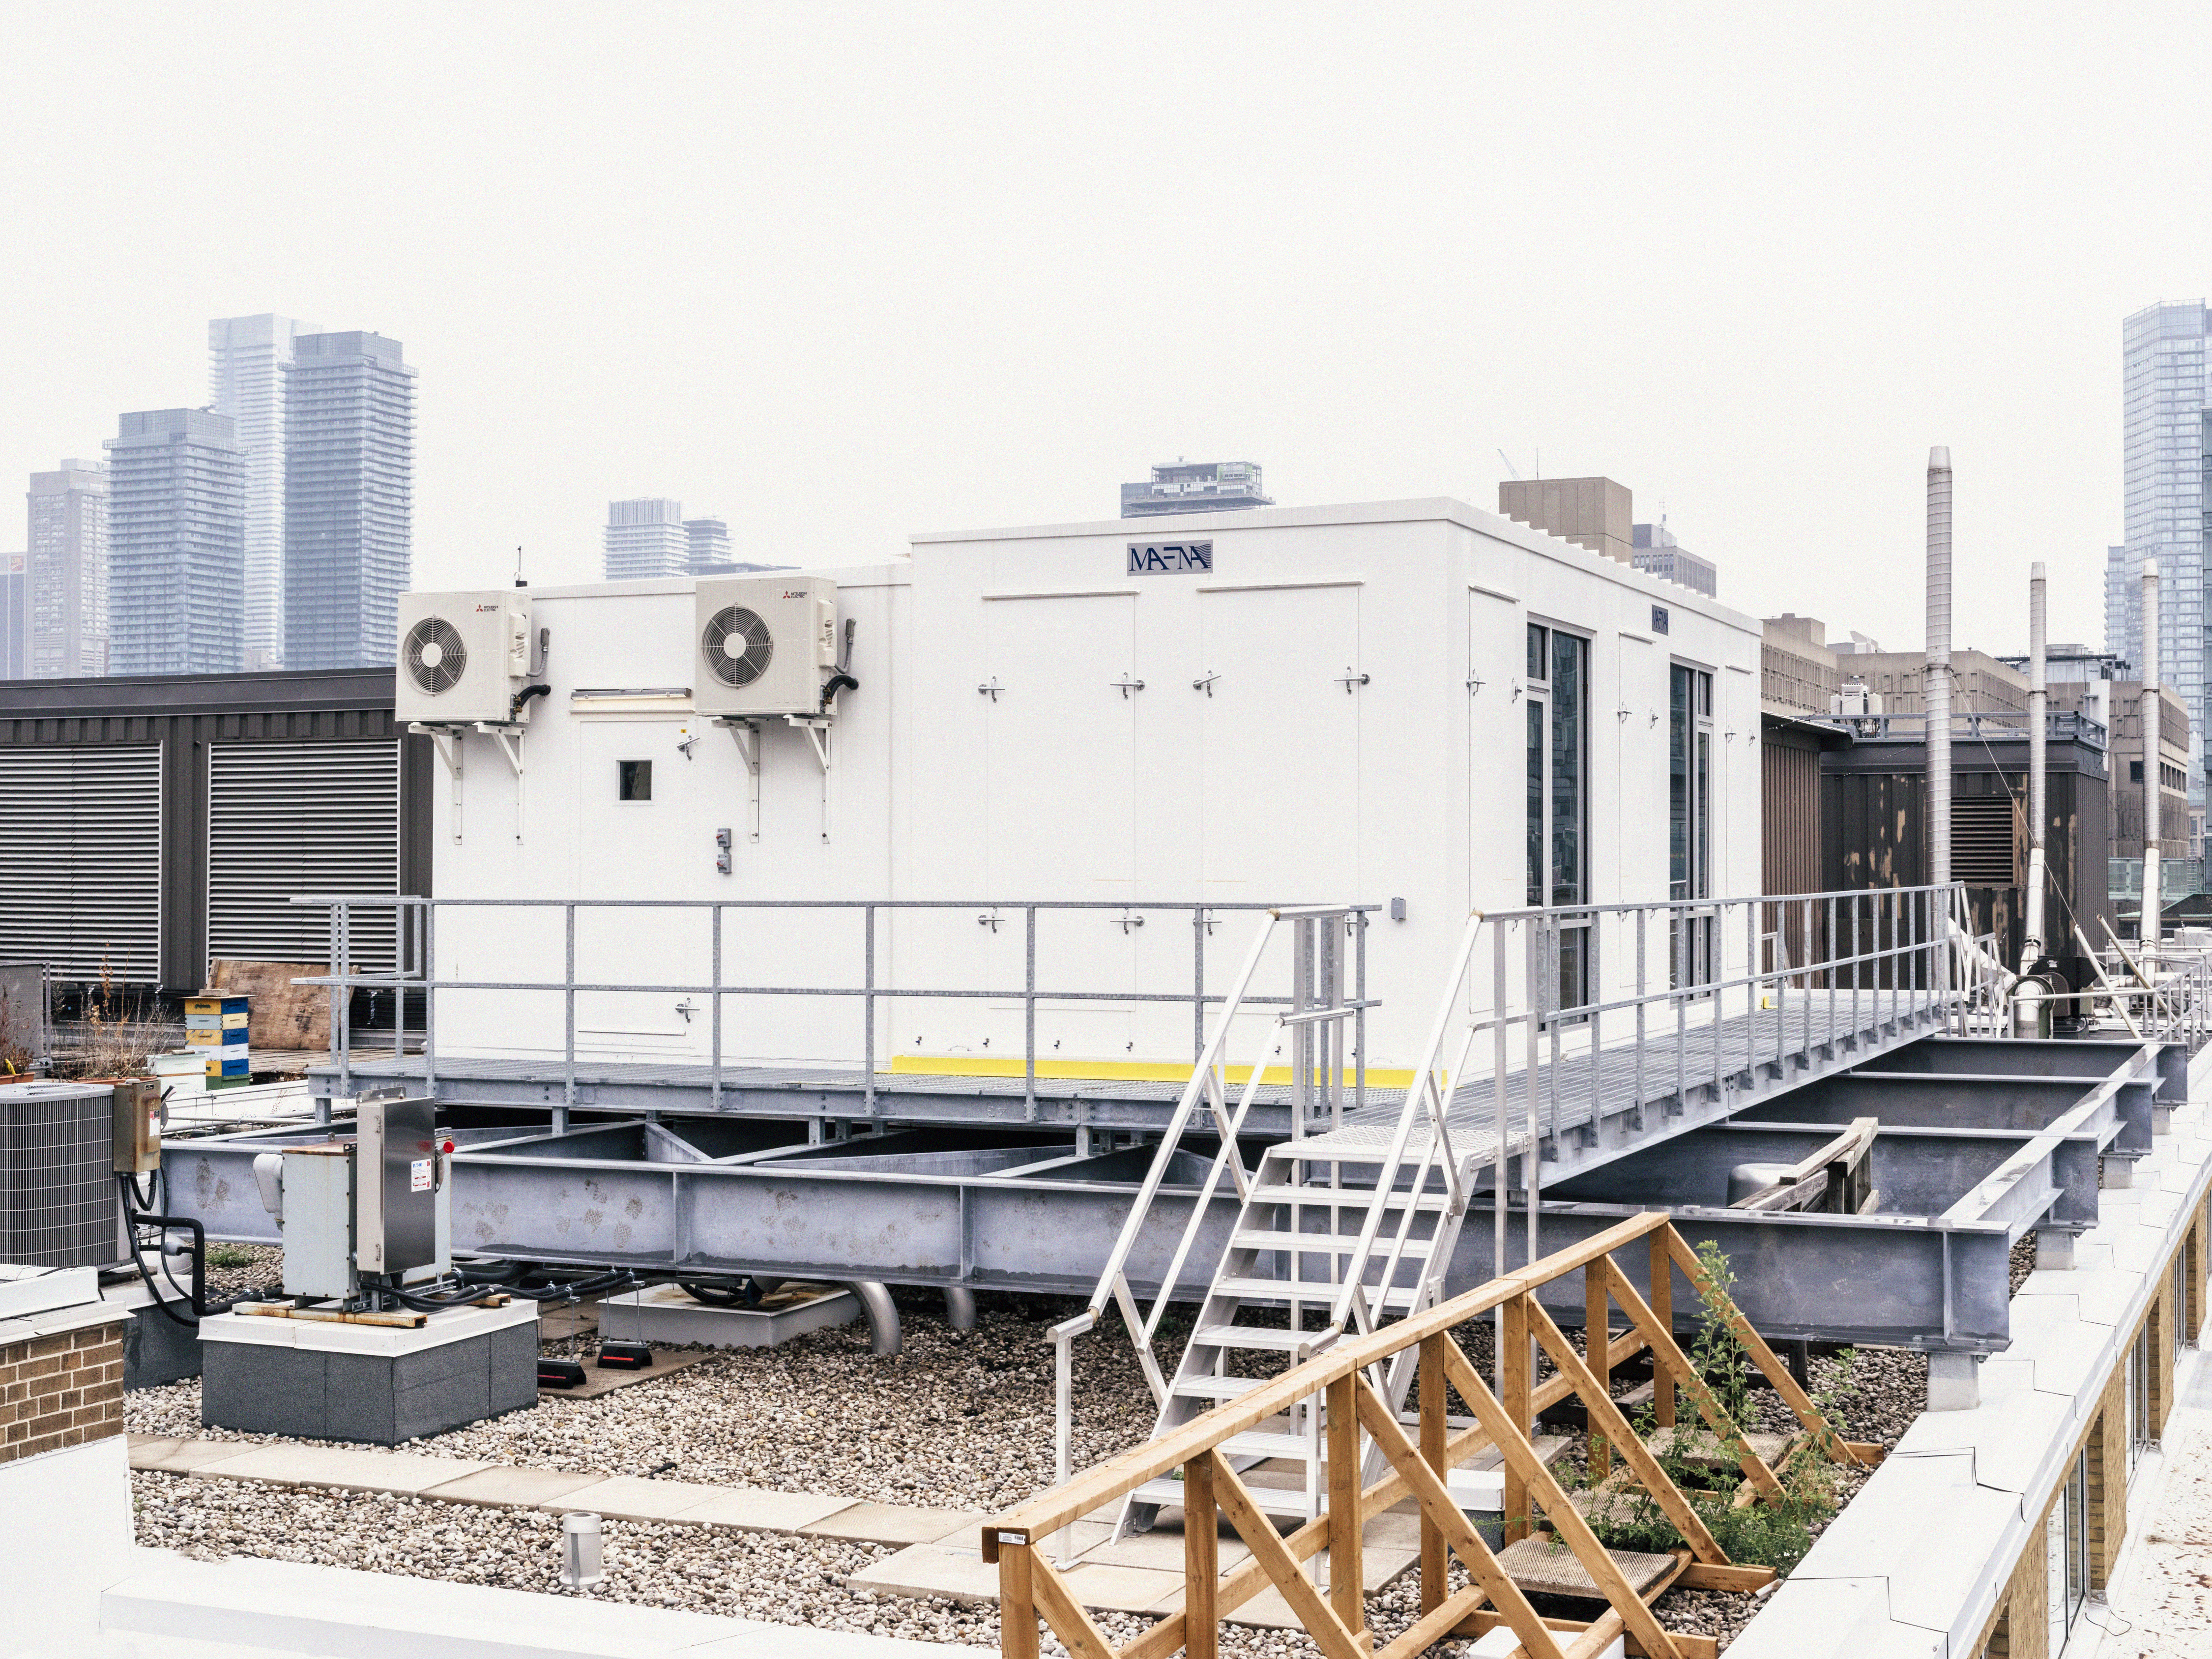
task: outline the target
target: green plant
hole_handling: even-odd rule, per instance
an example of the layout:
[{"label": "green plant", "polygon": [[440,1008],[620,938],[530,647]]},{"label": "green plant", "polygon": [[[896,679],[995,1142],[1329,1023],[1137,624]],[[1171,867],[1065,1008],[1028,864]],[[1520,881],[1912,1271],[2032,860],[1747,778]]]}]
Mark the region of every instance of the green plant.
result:
[{"label": "green plant", "polygon": [[229,1269],[250,1267],[255,1260],[252,1252],[246,1247],[230,1244],[215,1244],[208,1247],[205,1260],[209,1267]]},{"label": "green plant", "polygon": [[[1734,1330],[1735,1310],[1729,1291],[1735,1279],[1725,1255],[1710,1241],[1698,1248],[1699,1267],[1692,1280],[1704,1315],[1686,1356],[1706,1386],[1720,1422],[1707,1431],[1692,1430],[1698,1413],[1687,1399],[1680,1402],[1683,1426],[1654,1453],[1655,1460],[1733,1562],[1765,1565],[1785,1576],[1811,1547],[1814,1528],[1836,1511],[1834,1447],[1808,1437],[1776,1471],[1780,1496],[1737,1503],[1747,1477],[1738,1465],[1747,1449],[1743,1425],[1753,1419],[1750,1353]],[[1588,1519],[1601,1541],[1609,1547],[1661,1553],[1683,1545],[1682,1534],[1649,1491],[1625,1468],[1610,1486],[1611,1501],[1593,1504]],[[1842,1402],[1855,1394],[1847,1352],[1838,1376],[1813,1393],[1814,1402],[1832,1426],[1842,1424]],[[1650,1441],[1657,1429],[1653,1407],[1644,1407],[1632,1425],[1641,1439]]]}]

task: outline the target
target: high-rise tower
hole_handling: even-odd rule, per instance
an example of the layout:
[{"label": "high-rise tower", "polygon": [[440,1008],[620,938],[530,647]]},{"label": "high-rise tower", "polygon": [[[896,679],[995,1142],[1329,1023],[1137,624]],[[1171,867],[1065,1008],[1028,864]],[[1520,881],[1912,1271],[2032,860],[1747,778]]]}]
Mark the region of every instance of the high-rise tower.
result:
[{"label": "high-rise tower", "polygon": [[2201,415],[2207,403],[2207,343],[2212,331],[2212,313],[2202,301],[2152,306],[2127,318],[2123,324],[2124,546],[2119,558],[2107,557],[2106,650],[2134,661],[2141,655],[2141,587],[2144,560],[2156,558],[2165,598],[2159,617],[2161,681],[2181,697],[2190,711],[2192,749],[2189,784],[2193,814],[2204,807],[2202,730],[2205,723],[2206,661]]},{"label": "high-rise tower", "polygon": [[230,418],[203,410],[178,409],[122,414],[117,438],[107,441],[109,482],[108,554],[110,625],[109,672],[119,675],[236,672],[242,665],[245,499],[245,465]]},{"label": "high-rise tower", "polygon": [[211,320],[208,325],[211,408],[233,419],[246,467],[246,516],[244,617],[246,665],[251,670],[283,665],[285,468],[284,457],[286,394],[296,337],[318,332],[315,325],[270,313]]},{"label": "high-rise tower", "polygon": [[604,533],[604,574],[606,580],[616,580],[684,576],[691,570],[694,543],[684,520],[680,501],[666,498],[635,498],[610,502]]},{"label": "high-rise tower", "polygon": [[64,459],[55,471],[31,474],[27,495],[27,599],[29,631],[27,678],[50,678],[97,677],[109,672],[110,609],[107,469],[101,461]]},{"label": "high-rise tower", "polygon": [[372,332],[348,331],[297,335],[286,395],[283,663],[295,671],[389,665],[394,659],[398,595],[410,584],[415,370],[405,363],[401,343]]}]

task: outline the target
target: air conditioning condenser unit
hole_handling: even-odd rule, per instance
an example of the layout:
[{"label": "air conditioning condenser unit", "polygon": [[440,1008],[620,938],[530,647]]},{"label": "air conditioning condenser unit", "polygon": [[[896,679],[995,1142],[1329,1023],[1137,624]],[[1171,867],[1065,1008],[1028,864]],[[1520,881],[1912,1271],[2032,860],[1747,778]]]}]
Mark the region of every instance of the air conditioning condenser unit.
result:
[{"label": "air conditioning condenser unit", "polygon": [[786,573],[771,575],[701,579],[696,586],[694,707],[702,715],[749,718],[820,714],[825,675],[837,666],[836,636],[836,587],[833,580]]},{"label": "air conditioning condenser unit", "polygon": [[395,720],[402,723],[444,724],[515,721],[526,719],[531,700],[518,696],[528,684],[532,667],[531,601],[526,591],[510,589],[440,593],[404,593],[398,603]]}]

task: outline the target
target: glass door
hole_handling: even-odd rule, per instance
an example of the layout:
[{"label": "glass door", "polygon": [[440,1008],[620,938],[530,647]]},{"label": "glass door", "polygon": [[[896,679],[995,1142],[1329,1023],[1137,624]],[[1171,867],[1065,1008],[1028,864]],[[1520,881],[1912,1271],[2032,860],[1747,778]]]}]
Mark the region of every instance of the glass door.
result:
[{"label": "glass door", "polygon": [[[1670,670],[1668,817],[1670,899],[1679,902],[1711,899],[1712,675],[1709,672],[1678,663]],[[1677,910],[1670,931],[1671,985],[1676,988],[1709,984],[1716,978],[1717,921],[1712,909]]]},{"label": "glass door", "polygon": [[[1587,878],[1589,641],[1541,624],[1527,629],[1527,901],[1532,907],[1572,908],[1589,903]],[[1595,931],[1586,918],[1547,927],[1539,936],[1543,992],[1554,1009],[1581,1007],[1591,1000]]]}]

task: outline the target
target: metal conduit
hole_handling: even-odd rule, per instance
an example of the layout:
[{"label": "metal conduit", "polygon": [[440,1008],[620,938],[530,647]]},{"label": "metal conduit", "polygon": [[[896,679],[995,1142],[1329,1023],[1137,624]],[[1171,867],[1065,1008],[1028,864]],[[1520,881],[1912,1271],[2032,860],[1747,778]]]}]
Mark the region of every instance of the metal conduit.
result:
[{"label": "metal conduit", "polygon": [[1926,754],[1929,885],[1942,887],[1951,882],[1951,688],[1952,578],[1951,562],[1953,476],[1948,448],[1938,446],[1930,449],[1926,477],[1926,661],[1924,694],[1928,736]]},{"label": "metal conduit", "polygon": [[2162,940],[2162,892],[2160,861],[2161,779],[2159,594],[2159,574],[2155,558],[2145,559],[2142,574],[2142,708],[2144,836],[2142,909],[2138,933],[2148,961]]},{"label": "metal conduit", "polygon": [[2021,971],[2027,974],[2045,952],[2047,811],[2046,771],[2047,676],[2046,672],[2046,581],[2045,563],[2037,561],[2031,565],[2029,636],[2029,737],[2028,818],[2029,868]]}]

